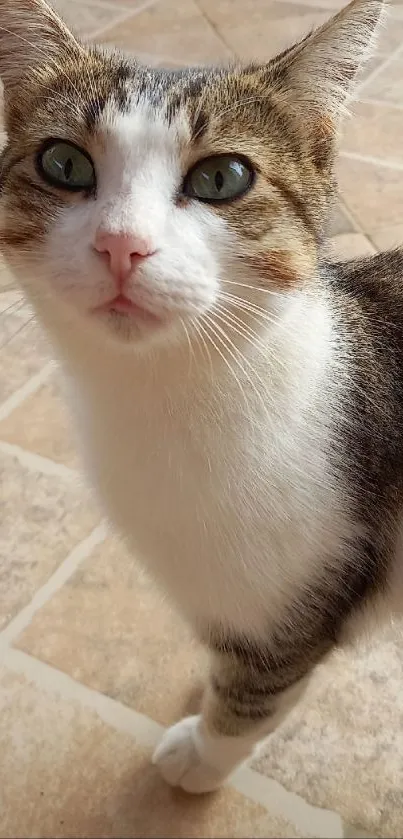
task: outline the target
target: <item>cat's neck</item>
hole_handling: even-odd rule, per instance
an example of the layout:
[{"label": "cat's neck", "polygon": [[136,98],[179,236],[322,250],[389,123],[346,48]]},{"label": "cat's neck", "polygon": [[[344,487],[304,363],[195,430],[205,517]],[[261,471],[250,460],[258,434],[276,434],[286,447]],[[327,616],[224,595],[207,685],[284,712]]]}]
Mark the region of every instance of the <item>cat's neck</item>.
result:
[{"label": "cat's neck", "polygon": [[274,390],[300,387],[304,379],[313,380],[319,375],[330,354],[332,326],[326,295],[322,289],[318,294],[300,293],[288,298],[275,317],[268,315],[267,321],[260,322],[258,331],[241,334],[229,327],[225,329],[228,338],[224,338],[222,322],[214,338],[200,340],[200,333],[190,330],[181,339],[157,342],[149,348],[141,349],[112,340],[86,322],[41,301],[36,307],[39,315],[67,372],[86,388],[97,391],[113,386],[115,390],[129,388],[132,393],[161,397],[165,392],[172,401],[177,393],[190,399],[197,392],[220,394],[225,401],[226,394],[233,394],[237,398],[246,382],[250,394],[260,392],[265,386]]}]

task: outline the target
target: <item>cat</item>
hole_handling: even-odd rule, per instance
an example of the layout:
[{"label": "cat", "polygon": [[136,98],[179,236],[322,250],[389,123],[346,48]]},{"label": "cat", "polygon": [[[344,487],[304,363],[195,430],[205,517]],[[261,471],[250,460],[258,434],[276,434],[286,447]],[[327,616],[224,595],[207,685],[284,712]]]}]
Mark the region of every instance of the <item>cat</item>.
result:
[{"label": "cat", "polygon": [[7,144],[1,157],[0,248],[50,337],[65,372],[85,466],[111,520],[210,651],[211,666],[200,715],[184,719],[166,731],[153,757],[166,781],[196,794],[217,789],[275,728],[301,696],[316,665],[354,634],[361,618],[382,608],[399,609],[401,520],[403,488],[403,252],[398,250],[351,262],[331,262],[327,241],[328,220],[335,194],[334,164],[339,130],[362,67],[371,54],[383,11],[383,0],[355,0],[330,21],[268,63],[168,71],[140,66],[133,58],[80,43],[43,0],[0,0],[0,74],[4,87]]}]

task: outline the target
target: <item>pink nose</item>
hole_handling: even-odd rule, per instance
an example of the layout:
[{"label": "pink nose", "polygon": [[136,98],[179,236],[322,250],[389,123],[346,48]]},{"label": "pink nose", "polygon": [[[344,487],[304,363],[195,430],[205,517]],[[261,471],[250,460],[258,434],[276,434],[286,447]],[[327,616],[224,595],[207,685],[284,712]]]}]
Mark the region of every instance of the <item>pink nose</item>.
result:
[{"label": "pink nose", "polygon": [[98,252],[107,254],[110,268],[112,274],[117,280],[120,283],[128,277],[137,262],[151,255],[155,250],[147,239],[132,234],[116,233],[110,233],[105,231],[99,230],[95,238],[94,247]]}]

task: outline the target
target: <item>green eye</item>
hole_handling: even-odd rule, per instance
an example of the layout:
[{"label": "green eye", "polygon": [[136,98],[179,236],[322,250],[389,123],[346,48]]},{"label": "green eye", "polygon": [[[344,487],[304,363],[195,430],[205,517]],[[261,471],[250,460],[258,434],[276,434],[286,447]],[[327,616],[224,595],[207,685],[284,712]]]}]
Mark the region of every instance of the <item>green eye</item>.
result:
[{"label": "green eye", "polygon": [[249,162],[242,158],[227,154],[223,154],[205,159],[194,166],[187,176],[184,186],[184,193],[189,196],[207,202],[214,202],[227,201],[241,196],[251,187],[254,179],[254,172]]},{"label": "green eye", "polygon": [[43,178],[53,185],[67,190],[76,191],[91,190],[95,185],[95,173],[93,164],[87,153],[69,142],[55,140],[48,143],[38,157],[38,165],[39,171]]}]

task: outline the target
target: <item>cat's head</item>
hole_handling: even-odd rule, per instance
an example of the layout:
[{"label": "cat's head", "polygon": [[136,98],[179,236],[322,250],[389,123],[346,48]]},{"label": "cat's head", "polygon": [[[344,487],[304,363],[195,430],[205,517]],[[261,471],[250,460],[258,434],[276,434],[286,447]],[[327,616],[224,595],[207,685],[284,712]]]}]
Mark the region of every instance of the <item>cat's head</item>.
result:
[{"label": "cat's head", "polygon": [[[28,292],[121,340],[136,342],[158,335],[183,334],[193,322],[215,331],[217,342],[231,310],[236,309],[241,331],[251,303],[257,307],[301,287],[314,276],[333,189],[333,158],[340,119],[363,61],[367,57],[382,9],[382,0],[355,0],[325,26],[265,65],[169,72],[141,67],[134,59],[80,44],[42,0],[0,0],[0,75],[3,81],[8,142],[1,163],[0,247]],[[253,287],[276,292],[257,297]]]}]

